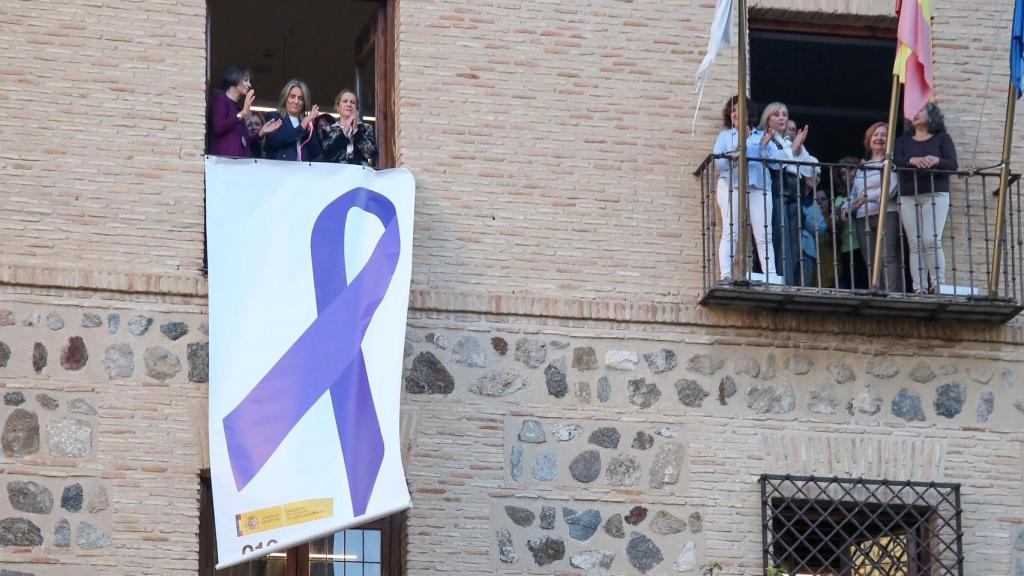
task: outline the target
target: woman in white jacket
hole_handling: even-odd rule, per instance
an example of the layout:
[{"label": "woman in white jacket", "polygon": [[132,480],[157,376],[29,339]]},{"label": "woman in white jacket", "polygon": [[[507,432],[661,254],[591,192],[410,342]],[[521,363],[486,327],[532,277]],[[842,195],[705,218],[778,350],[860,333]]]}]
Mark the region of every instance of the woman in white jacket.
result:
[{"label": "woman in white jacket", "polygon": [[[882,187],[882,172],[888,129],[886,122],[876,122],[866,131],[864,142],[867,157],[855,175],[850,198],[850,210],[856,214],[855,222],[862,256],[869,271],[872,270]],[[881,278],[883,288],[890,292],[904,292],[904,277],[900,264],[902,249],[896,175],[894,172],[890,182],[886,213],[882,221],[884,228],[882,250],[883,266]]]},{"label": "woman in white jacket", "polygon": [[[777,271],[784,279],[786,285],[801,286],[801,232],[801,196],[807,190],[815,190],[820,167],[782,162],[768,165],[771,169],[773,214],[772,220],[774,251],[778,256]],[[785,161],[793,161],[817,163],[817,159],[803,146],[809,130],[807,125],[792,134],[788,131],[789,117],[788,109],[783,102],[772,102],[763,110],[759,127],[762,131],[772,130],[774,134],[767,145],[773,152],[773,156]]]}]

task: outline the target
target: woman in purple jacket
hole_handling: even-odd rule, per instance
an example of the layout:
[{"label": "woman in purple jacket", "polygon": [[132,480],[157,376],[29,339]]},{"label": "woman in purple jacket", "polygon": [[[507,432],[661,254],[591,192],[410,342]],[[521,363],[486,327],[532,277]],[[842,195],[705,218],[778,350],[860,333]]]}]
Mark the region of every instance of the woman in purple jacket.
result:
[{"label": "woman in purple jacket", "polygon": [[[208,114],[208,154],[215,155],[241,157],[252,157],[251,145],[246,125],[255,96],[251,83],[249,70],[239,66],[232,65],[227,67],[221,81],[220,88],[210,100]],[[280,127],[280,123],[267,122],[260,130],[258,136],[262,137]],[[243,99],[241,109],[238,105],[239,99]]]}]

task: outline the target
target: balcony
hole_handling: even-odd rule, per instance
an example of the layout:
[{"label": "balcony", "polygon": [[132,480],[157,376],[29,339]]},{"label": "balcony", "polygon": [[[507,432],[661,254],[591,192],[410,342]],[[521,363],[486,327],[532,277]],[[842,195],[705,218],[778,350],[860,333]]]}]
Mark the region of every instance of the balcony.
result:
[{"label": "balcony", "polygon": [[[994,262],[999,167],[968,171],[918,173],[901,168],[892,174],[893,190],[887,202],[892,212],[880,220],[877,213],[882,168],[839,163],[815,163],[772,160],[761,169],[765,181],[787,182],[775,191],[748,191],[748,202],[739,202],[732,175],[736,162],[730,162],[723,180],[714,160],[730,160],[729,155],[709,155],[694,173],[700,182],[702,218],[702,305],[754,308],[785,311],[1005,323],[1024,310],[1024,245],[1019,175],[1010,174],[998,260]],[[879,225],[884,226],[878,285],[871,285],[874,246]],[[875,186],[875,215],[869,202],[860,212],[854,202]],[[730,232],[737,242],[733,259],[728,256]],[[943,194],[941,188],[948,188],[948,208]],[[734,224],[742,220],[745,230]]]}]

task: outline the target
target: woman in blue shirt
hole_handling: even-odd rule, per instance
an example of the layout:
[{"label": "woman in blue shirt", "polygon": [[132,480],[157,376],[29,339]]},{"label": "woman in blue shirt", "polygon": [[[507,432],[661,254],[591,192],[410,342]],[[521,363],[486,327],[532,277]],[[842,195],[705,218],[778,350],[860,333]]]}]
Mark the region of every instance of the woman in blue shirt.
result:
[{"label": "woman in blue shirt", "polygon": [[[739,202],[738,167],[738,96],[734,96],[728,100],[723,108],[723,122],[726,129],[720,132],[713,148],[713,154],[724,156],[715,159],[715,165],[719,175],[716,188],[717,201],[721,211],[722,233],[719,248],[720,279],[726,281],[731,280],[731,260],[736,247],[738,232],[737,224],[741,210]],[[765,131],[757,129],[750,130],[745,140],[748,163],[748,180],[747,203],[750,223],[762,272],[770,279],[768,272],[775,269],[775,257],[772,241],[771,219],[772,209],[771,186],[771,172],[760,159],[778,159],[779,153],[768,145],[774,133],[770,128]]]}]

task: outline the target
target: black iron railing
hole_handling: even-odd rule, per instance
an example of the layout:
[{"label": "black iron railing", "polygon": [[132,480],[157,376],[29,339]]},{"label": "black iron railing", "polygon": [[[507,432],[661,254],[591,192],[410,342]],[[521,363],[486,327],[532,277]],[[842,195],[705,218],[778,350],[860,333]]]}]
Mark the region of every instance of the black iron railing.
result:
[{"label": "black iron railing", "polygon": [[963,563],[960,485],[943,483],[835,478],[817,478],[813,476],[763,475],[760,479],[762,515],[763,562],[765,573],[774,568],[791,575],[835,576],[963,576]]},{"label": "black iron railing", "polygon": [[[941,310],[953,309],[952,316],[1005,321],[1017,314],[1024,299],[1024,244],[1019,175],[1010,176],[1005,217],[1000,239],[1000,267],[996,283],[991,285],[999,169],[924,173],[921,180],[913,170],[899,169],[894,173],[884,216],[879,218],[881,163],[868,165],[767,160],[752,159],[751,171],[761,170],[760,178],[753,175],[746,199],[739,198],[734,158],[727,155],[709,155],[695,173],[701,183],[704,304],[740,303],[785,307],[786,302],[798,302],[805,307],[813,299],[826,309],[829,296],[851,303],[846,309],[871,312],[873,305],[865,306],[857,299],[888,299],[877,311],[895,312],[902,304],[912,315],[942,315]],[[878,227],[883,226],[879,284],[871,284]],[[740,226],[745,226],[747,242],[740,243]],[[964,304],[976,304],[974,312],[965,312]],[[766,296],[759,303],[757,292]]]}]

